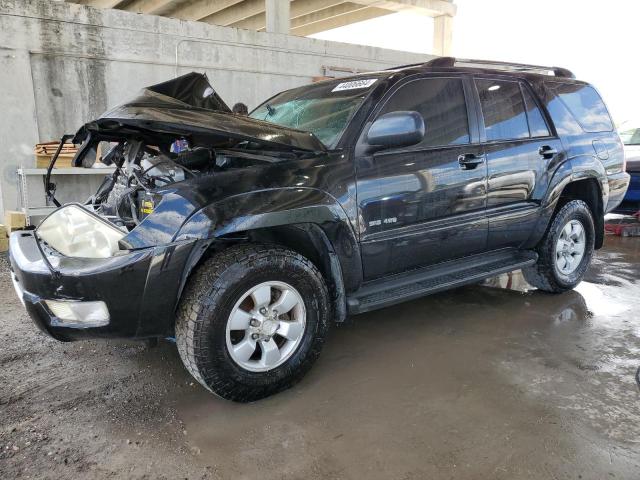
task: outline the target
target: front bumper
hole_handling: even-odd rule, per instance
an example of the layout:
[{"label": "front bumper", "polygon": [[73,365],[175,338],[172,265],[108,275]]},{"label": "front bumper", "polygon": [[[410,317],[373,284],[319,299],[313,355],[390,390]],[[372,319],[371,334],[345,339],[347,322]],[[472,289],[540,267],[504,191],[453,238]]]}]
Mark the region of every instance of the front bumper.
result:
[{"label": "front bumper", "polygon": [[[17,293],[33,320],[39,328],[58,340],[65,341],[86,338],[115,337],[126,338],[141,338],[168,335],[172,332],[175,308],[186,277],[185,268],[194,249],[195,241],[183,242],[128,252],[122,255],[102,259],[72,258],[45,251],[31,230],[11,234],[9,254],[13,280]],[[63,326],[46,304],[44,300],[102,301],[106,304],[110,315],[109,323],[105,326],[89,328]]]}]

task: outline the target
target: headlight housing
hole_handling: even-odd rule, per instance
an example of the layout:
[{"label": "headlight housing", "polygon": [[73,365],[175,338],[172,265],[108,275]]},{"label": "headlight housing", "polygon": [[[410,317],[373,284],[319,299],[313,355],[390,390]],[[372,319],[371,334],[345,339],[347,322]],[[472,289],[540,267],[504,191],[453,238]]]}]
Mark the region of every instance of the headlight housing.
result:
[{"label": "headlight housing", "polygon": [[54,249],[69,257],[92,258],[108,258],[114,255],[119,249],[119,241],[126,235],[123,231],[77,204],[69,204],[60,208],[48,216],[37,228],[36,235]]}]

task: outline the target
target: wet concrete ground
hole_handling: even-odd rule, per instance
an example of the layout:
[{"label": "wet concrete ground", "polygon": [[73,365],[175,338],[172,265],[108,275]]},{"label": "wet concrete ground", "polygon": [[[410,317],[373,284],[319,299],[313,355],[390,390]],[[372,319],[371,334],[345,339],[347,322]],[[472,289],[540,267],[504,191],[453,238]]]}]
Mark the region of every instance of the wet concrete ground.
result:
[{"label": "wet concrete ground", "polygon": [[575,291],[556,296],[529,290],[518,273],[357,317],[353,324],[334,329],[321,358],[307,377],[291,390],[251,405],[234,404],[213,397],[192,381],[182,367],[172,344],[151,348],[128,342],[57,343],[36,332],[11,292],[5,267],[0,274],[0,340],[0,478],[132,478],[397,479],[572,479],[640,479],[640,390],[633,375],[640,364],[640,239],[607,237],[605,247],[597,256],[586,280]]}]

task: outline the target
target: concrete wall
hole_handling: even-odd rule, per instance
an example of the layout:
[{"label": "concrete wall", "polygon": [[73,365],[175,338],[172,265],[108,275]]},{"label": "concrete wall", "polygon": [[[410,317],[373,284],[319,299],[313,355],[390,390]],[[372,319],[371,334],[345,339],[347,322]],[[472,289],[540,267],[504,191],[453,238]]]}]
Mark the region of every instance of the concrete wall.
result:
[{"label": "concrete wall", "polygon": [[[113,10],[100,10],[72,4],[42,0],[0,0],[0,81],[1,97],[0,138],[2,149],[0,156],[0,210],[15,208],[18,204],[16,168],[20,165],[34,167],[32,150],[35,143],[59,138],[64,133],[75,132],[80,125],[96,117],[108,108],[122,101],[142,87],[191,71],[206,72],[213,86],[230,105],[240,100],[252,107],[278,91],[312,82],[312,78],[323,75],[325,66],[371,70],[427,60],[427,56],[285,35],[257,32]],[[83,181],[75,179],[70,187],[80,189]]]}]

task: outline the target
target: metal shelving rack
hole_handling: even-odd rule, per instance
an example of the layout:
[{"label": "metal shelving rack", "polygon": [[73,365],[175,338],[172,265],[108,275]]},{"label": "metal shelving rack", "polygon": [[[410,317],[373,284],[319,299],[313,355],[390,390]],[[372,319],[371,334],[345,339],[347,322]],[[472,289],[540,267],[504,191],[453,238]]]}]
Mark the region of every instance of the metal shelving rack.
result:
[{"label": "metal shelving rack", "polygon": [[[19,191],[21,203],[21,209],[26,217],[27,225],[31,225],[31,217],[44,216],[52,212],[56,207],[52,205],[47,205],[47,201],[44,192],[44,178],[48,169],[42,168],[21,168],[17,170],[19,181]],[[78,167],[74,168],[62,168],[52,169],[51,176],[68,175],[108,175],[114,172],[115,168],[87,168]],[[42,177],[42,191],[30,193],[28,178],[38,176]],[[38,193],[41,195],[41,200],[37,199]],[[31,204],[37,202],[34,206]]]}]

